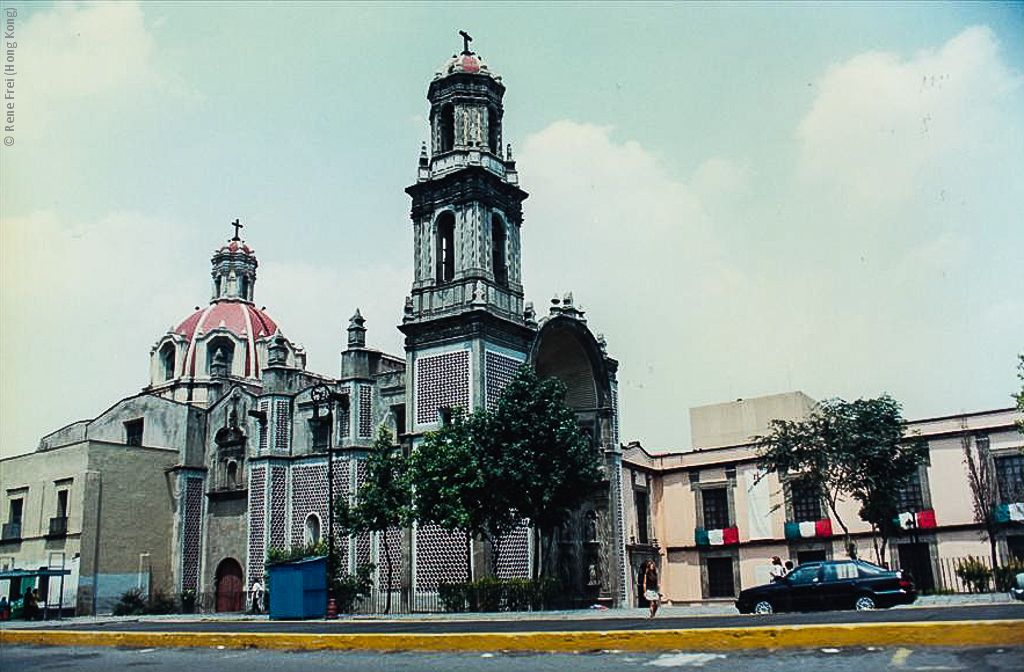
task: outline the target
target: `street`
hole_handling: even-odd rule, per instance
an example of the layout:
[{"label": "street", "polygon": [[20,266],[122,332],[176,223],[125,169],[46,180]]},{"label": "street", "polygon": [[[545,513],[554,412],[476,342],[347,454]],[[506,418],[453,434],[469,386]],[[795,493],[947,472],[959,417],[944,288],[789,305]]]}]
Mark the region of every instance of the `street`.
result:
[{"label": "street", "polygon": [[519,672],[524,669],[556,672],[642,670],[698,668],[710,672],[869,672],[878,670],[987,672],[1024,669],[1024,649],[972,649],[968,650],[887,648],[838,650],[825,648],[805,651],[681,652],[643,654],[610,652],[579,654],[428,653],[403,652],[399,653],[189,649],[125,649],[4,646],[0,652],[0,667],[6,672],[46,670],[74,670],[78,672],[106,672],[117,669],[144,668],[149,672],[171,672],[194,669],[207,669],[222,672],[251,672],[255,669],[272,669],[276,672],[295,672],[311,670],[335,670],[369,672],[421,671],[443,669],[447,672]]}]

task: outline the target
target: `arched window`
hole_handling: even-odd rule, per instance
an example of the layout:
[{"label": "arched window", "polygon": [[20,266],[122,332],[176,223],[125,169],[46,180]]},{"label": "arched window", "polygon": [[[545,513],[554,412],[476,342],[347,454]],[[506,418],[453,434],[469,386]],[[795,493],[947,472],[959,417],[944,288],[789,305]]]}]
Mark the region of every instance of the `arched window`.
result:
[{"label": "arched window", "polygon": [[437,218],[437,283],[448,283],[454,279],[455,271],[455,217],[450,211],[446,211]]},{"label": "arched window", "polygon": [[440,152],[444,152],[451,151],[454,147],[455,126],[454,119],[454,109],[452,105],[443,105],[440,111],[440,117],[438,122],[440,135]]},{"label": "arched window", "polygon": [[495,154],[499,154],[500,139],[499,134],[500,126],[500,122],[497,111],[492,107],[488,107],[488,112],[487,116],[488,124],[488,146],[491,153]]},{"label": "arched window", "polygon": [[492,257],[495,281],[498,285],[507,286],[508,282],[508,273],[506,259],[506,246],[507,238],[505,224],[501,216],[496,213],[492,215],[491,229]]},{"label": "arched window", "polygon": [[160,354],[160,358],[163,376],[163,380],[167,381],[174,378],[175,368],[175,347],[173,343],[167,342],[161,349]]},{"label": "arched window", "polygon": [[246,300],[248,299],[248,278],[245,276],[241,276],[239,282],[239,298]]},{"label": "arched window", "polygon": [[222,286],[222,277],[219,275],[217,275],[214,280],[215,288],[215,298],[219,298],[221,296]]},{"label": "arched window", "polygon": [[226,466],[225,485],[230,488],[235,488],[238,484],[238,463],[233,460],[229,460]]},{"label": "arched window", "polygon": [[319,516],[315,513],[309,513],[305,520],[304,533],[304,544],[309,545],[319,543],[321,536],[321,524]]},{"label": "arched window", "polygon": [[[212,339],[207,345],[207,372],[212,375],[219,372],[223,375],[231,375],[233,368],[234,343],[228,338],[224,336],[219,336]],[[223,366],[223,371],[214,369]]]}]

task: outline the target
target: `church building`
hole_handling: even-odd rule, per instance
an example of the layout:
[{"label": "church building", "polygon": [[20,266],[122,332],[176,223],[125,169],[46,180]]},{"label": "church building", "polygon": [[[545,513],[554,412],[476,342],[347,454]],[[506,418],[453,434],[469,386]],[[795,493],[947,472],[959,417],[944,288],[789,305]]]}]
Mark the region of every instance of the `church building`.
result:
[{"label": "church building", "polygon": [[[365,478],[364,457],[382,424],[411,451],[458,408],[492,407],[521,364],[530,363],[541,376],[556,376],[568,386],[567,398],[602,465],[603,485],[561,530],[553,551],[567,594],[612,605],[627,599],[616,379],[617,364],[569,295],[554,300],[543,317],[525,300],[521,260],[524,192],[503,129],[505,84],[469,46],[467,37],[464,50],[447,61],[428,86],[430,141],[421,148],[414,184],[410,185],[413,277],[399,328],[405,337],[405,353],[392,355],[368,347],[367,329],[358,309],[352,316],[338,372],[316,373],[306,370],[306,354],[256,301],[257,253],[241,238],[237,219],[233,237],[212,254],[210,304],[197,308],[157,340],[150,353],[148,385],[138,394],[118,402],[97,418],[74,423],[43,438],[37,452],[3,461],[4,510],[12,516],[0,542],[0,562],[19,567],[51,566],[72,569],[63,596],[48,587],[49,601],[76,607],[79,614],[107,611],[122,592],[134,587],[197,595],[210,610],[241,610],[243,590],[264,576],[266,551],[317,541],[327,535],[329,500],[353,497]],[[378,571],[375,584],[414,609],[435,603],[438,584],[464,580],[467,553],[484,568],[486,548],[431,524],[387,532],[395,573],[393,586],[382,586],[387,574]],[[528,529],[522,528],[502,542],[498,575],[529,577],[532,558]],[[377,534],[336,539],[350,572],[366,563],[385,564]]]}]

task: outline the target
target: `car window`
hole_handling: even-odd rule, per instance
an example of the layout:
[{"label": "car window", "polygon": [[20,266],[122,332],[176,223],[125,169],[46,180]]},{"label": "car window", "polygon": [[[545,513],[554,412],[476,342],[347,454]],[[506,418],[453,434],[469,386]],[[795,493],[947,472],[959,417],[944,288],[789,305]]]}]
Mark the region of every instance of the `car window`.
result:
[{"label": "car window", "polygon": [[813,566],[809,566],[799,567],[789,574],[787,577],[793,584],[803,584],[810,583],[817,578],[819,568],[818,564]]},{"label": "car window", "polygon": [[855,578],[859,575],[856,565],[851,562],[842,562],[824,565],[824,581],[835,581]]},{"label": "car window", "polygon": [[862,574],[868,576],[878,576],[892,573],[890,571],[872,564],[864,562],[858,563]]}]

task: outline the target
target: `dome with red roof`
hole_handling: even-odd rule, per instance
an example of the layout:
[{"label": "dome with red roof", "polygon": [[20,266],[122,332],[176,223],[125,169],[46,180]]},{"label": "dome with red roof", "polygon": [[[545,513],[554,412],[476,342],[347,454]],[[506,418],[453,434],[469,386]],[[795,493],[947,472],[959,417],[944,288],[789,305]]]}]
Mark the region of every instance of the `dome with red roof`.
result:
[{"label": "dome with red roof", "polygon": [[261,368],[255,342],[270,338],[279,330],[276,323],[263,311],[248,303],[239,301],[215,301],[204,309],[198,310],[183,321],[172,331],[175,335],[183,337],[189,344],[182,373],[189,376],[196,376],[197,342],[215,331],[233,335],[245,343],[247,352],[240,371],[246,377],[254,377]]}]

